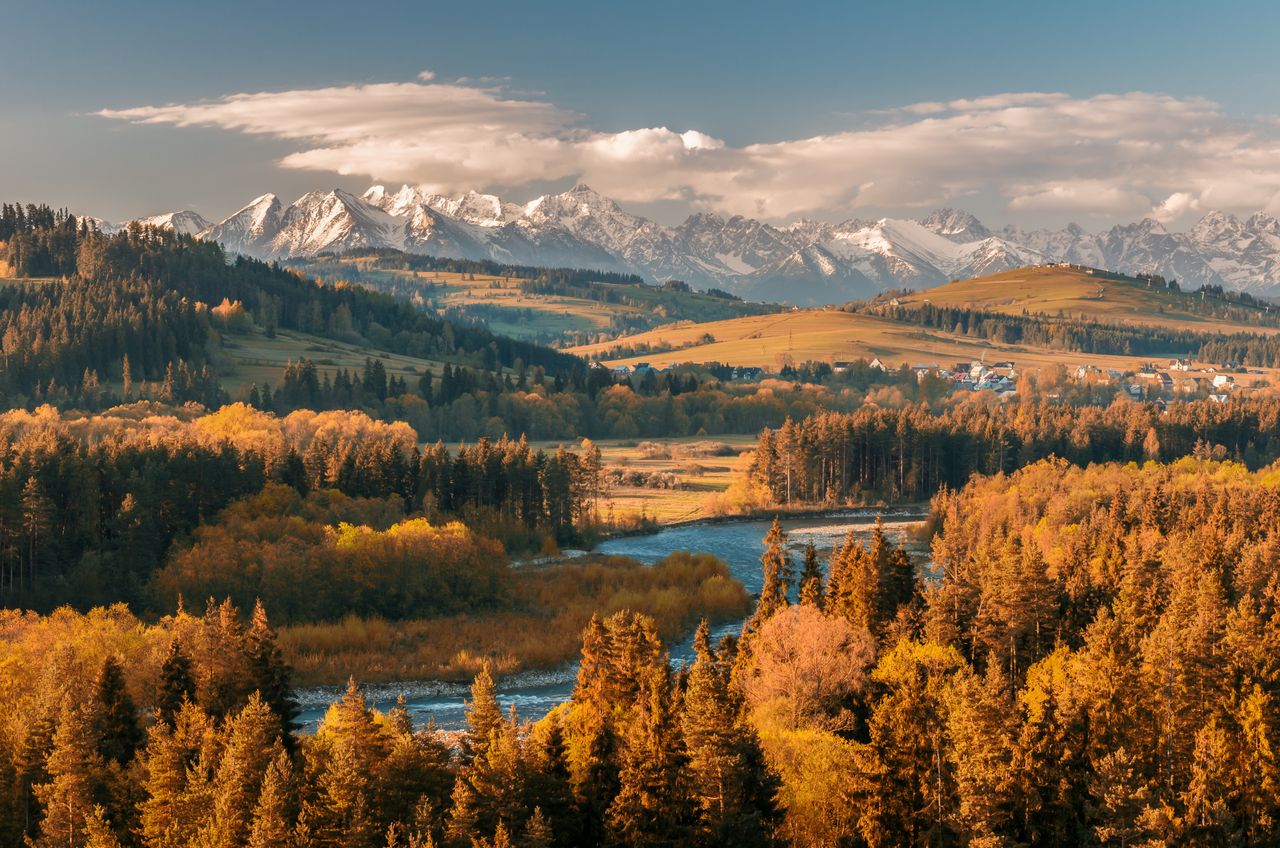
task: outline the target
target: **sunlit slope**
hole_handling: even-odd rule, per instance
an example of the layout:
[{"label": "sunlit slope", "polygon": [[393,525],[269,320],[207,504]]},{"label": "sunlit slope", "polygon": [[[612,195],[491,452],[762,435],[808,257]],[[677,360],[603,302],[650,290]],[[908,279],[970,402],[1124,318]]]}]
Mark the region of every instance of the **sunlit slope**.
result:
[{"label": "sunlit slope", "polygon": [[[650,363],[656,367],[685,362],[721,362],[733,365],[775,368],[787,362],[832,361],[879,358],[888,365],[937,363],[947,368],[961,361],[1010,359],[1025,367],[1051,367],[1061,363],[1091,364],[1109,368],[1132,368],[1138,358],[1069,353],[1017,345],[988,343],[873,316],[832,310],[809,310],[656,330],[631,336],[610,344],[583,346],[569,351],[585,356],[599,355],[612,364]],[[669,347],[673,349],[610,358],[607,351],[620,344],[630,346]]]},{"label": "sunlit slope", "polygon": [[991,275],[952,282],[897,298],[901,305],[928,303],[1018,315],[1025,313],[1109,323],[1136,323],[1182,330],[1212,332],[1279,331],[1261,326],[1262,309],[1237,305],[1232,308],[1257,315],[1258,321],[1228,319],[1211,315],[1215,302],[1202,300],[1198,294],[1171,291],[1138,279],[1101,271],[1059,266],[1032,266]]}]

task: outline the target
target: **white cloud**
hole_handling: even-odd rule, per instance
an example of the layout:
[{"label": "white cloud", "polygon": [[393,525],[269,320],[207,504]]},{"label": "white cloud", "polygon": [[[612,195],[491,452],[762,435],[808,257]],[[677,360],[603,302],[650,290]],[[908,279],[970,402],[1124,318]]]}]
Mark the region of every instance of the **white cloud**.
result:
[{"label": "white cloud", "polygon": [[734,146],[698,130],[653,127],[606,133],[589,129],[581,116],[541,99],[518,98],[496,84],[437,81],[429,71],[412,81],[232,95],[208,102],[102,110],[100,116],[143,124],[214,127],[295,142],[298,148],[280,161],[282,166],[422,184],[435,190],[510,189],[538,181],[579,178],[622,201],[686,200],[702,208],[774,218],[816,213],[843,214],[862,208],[922,207],[980,195],[1002,198],[1011,210],[1120,218],[1144,213],[1169,221],[1199,209],[1280,209],[1280,129],[1272,117],[1235,121],[1209,101],[1136,92],[1079,98],[1060,93],[1012,92],[946,102],[922,103],[863,117],[879,121],[868,128],[772,143]]}]

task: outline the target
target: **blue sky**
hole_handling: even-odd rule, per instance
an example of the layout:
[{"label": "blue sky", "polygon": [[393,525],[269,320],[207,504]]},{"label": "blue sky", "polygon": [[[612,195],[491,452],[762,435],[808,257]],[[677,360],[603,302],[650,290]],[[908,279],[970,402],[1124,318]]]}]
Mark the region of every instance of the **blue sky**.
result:
[{"label": "blue sky", "polygon": [[[1098,224],[1152,213],[1176,225],[1214,206],[1241,212],[1272,207],[1280,190],[1280,161],[1273,165],[1280,7],[1262,3],[673,3],[433,3],[223,2],[215,4],[0,1],[0,192],[7,198],[42,200],[115,219],[185,207],[219,218],[266,190],[289,199],[309,189],[336,185],[359,190],[374,182],[426,182],[448,192],[474,186],[522,199],[584,179],[633,208],[673,221],[695,207],[785,220],[800,215],[835,218],[916,211],[941,202],[968,208],[993,222]],[[293,130],[275,135],[260,123],[247,130],[229,110],[199,109],[240,93],[294,96],[256,101],[261,118],[279,110],[297,118]],[[434,120],[476,91],[476,123],[435,130]],[[386,122],[361,107],[385,97],[384,108],[415,120]],[[954,153],[942,143],[959,127],[976,143]],[[340,130],[365,126],[376,143],[356,144]],[[318,106],[314,92],[325,88],[345,94]],[[1007,97],[1050,92],[1055,98]]]}]

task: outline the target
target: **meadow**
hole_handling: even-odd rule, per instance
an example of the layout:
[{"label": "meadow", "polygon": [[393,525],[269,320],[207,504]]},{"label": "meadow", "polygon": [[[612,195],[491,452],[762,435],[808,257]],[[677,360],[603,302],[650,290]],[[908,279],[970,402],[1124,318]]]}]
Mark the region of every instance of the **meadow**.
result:
[{"label": "meadow", "polygon": [[395,621],[349,616],[337,622],[281,627],[278,639],[299,685],[341,684],[349,673],[366,682],[433,679],[469,681],[487,661],[494,674],[506,675],[525,670],[552,668],[576,658],[583,630],[594,613],[603,617],[625,609],[651,616],[665,641],[684,637],[703,617],[713,622],[737,619],[749,609],[750,599],[742,585],[731,577],[724,563],[710,556],[679,553],[649,568],[630,558],[593,556],[545,565],[515,567],[510,607],[446,617]]}]

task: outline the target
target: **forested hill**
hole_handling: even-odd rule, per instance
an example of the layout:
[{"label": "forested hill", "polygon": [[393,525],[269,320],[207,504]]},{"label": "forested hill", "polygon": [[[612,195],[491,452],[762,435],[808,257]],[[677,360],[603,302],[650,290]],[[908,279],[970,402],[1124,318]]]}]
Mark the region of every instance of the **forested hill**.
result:
[{"label": "forested hill", "polygon": [[87,222],[45,206],[0,206],[0,273],[8,284],[0,292],[0,398],[6,405],[37,400],[90,400],[108,382],[121,384],[127,396],[130,383],[153,381],[161,386],[160,400],[219,400],[217,339],[228,321],[250,319],[270,334],[281,329],[370,345],[380,351],[462,364],[491,371],[522,365],[566,378],[585,369],[580,359],[537,345],[497,336],[483,327],[463,326],[425,314],[391,297],[354,286],[321,286],[295,272],[252,259],[228,259],[219,245],[157,228],[135,226],[107,236]]}]

